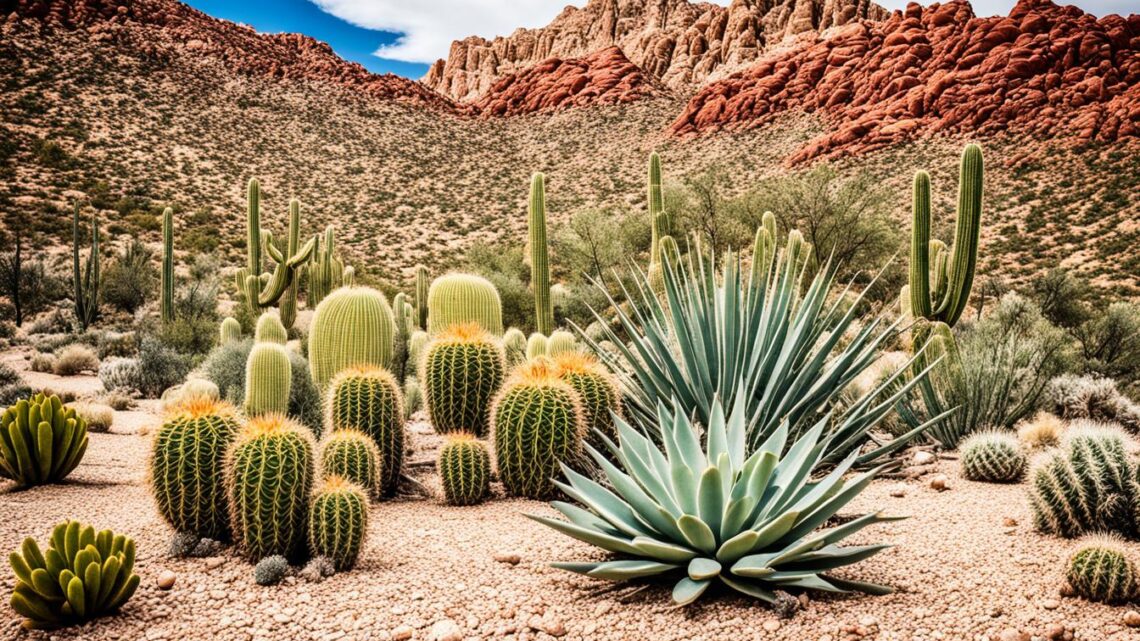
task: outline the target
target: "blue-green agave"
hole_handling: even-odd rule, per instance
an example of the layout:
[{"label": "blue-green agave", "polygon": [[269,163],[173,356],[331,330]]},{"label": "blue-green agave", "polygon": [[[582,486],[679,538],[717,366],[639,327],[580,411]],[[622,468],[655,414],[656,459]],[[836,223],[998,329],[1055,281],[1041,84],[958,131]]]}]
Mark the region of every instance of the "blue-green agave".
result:
[{"label": "blue-green agave", "polygon": [[698,431],[684,413],[674,413],[663,403],[658,404],[657,413],[663,446],[616,416],[620,446],[606,440],[614,462],[589,445],[585,447],[602,471],[609,487],[563,466],[568,483],[555,483],[584,508],[557,500],[551,505],[569,520],[537,516],[530,517],[572,537],[619,555],[607,561],[558,563],[554,566],[603,580],[622,581],[652,577],[676,580],[672,595],[678,605],[690,604],[717,582],[743,593],[774,604],[777,590],[795,589],[886,594],[890,587],[837,578],[828,572],[867,559],[889,545],[840,546],[844,539],[869,525],[900,519],[874,512],[827,528],[829,520],[865,488],[884,467],[847,477],[858,456],[853,452],[823,477],[812,479],[833,439],[825,433],[827,419],[818,421],[788,447],[790,424],[786,420],[746,457],[748,407],[741,393],[727,419],[719,399],[711,406],[706,442],[702,449]]}]

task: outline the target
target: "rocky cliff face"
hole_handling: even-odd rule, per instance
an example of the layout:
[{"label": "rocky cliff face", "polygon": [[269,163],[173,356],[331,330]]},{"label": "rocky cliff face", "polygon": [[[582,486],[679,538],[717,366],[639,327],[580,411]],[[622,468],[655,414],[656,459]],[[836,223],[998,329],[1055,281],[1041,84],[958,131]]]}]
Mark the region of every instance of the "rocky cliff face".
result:
[{"label": "rocky cliff face", "polygon": [[884,19],[889,12],[868,0],[734,0],[729,7],[678,0],[590,0],[584,8],[568,7],[545,28],[516,30],[512,35],[491,40],[473,36],[453,43],[448,58],[435,62],[422,82],[443,95],[456,100],[476,100],[493,87],[499,79],[551,58],[578,58],[617,45],[625,56],[652,78],[672,88],[687,88],[745,67],[757,60],[764,52],[789,36],[845,25],[861,19]]},{"label": "rocky cliff face", "polygon": [[1110,140],[1140,136],[1140,15],[1097,18],[1071,6],[1057,6],[1049,0],[1022,0],[1007,17],[976,18],[967,2],[956,0],[924,8],[914,3],[880,23],[853,23],[830,35],[769,56],[737,75],[709,84],[696,94],[671,129],[681,136],[724,128],[758,126],[787,110],[822,111],[835,127],[832,132],[814,141],[790,159],[795,162],[821,155],[865,151],[889,145],[909,136],[947,130],[983,134],[1014,129],[1050,136],[1073,134],[1084,140]]}]

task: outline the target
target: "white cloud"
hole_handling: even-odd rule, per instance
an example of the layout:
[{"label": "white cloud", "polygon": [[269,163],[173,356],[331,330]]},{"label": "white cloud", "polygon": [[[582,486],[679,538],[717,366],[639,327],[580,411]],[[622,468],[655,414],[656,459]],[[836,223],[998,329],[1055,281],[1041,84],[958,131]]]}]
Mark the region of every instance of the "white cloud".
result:
[{"label": "white cloud", "polygon": [[[447,56],[452,41],[473,35],[489,38],[499,35],[508,35],[518,27],[538,27],[547,24],[569,4],[584,6],[585,0],[447,0],[310,0],[324,11],[357,26],[403,34],[394,44],[381,46],[375,53],[377,57],[405,62],[428,63]],[[1126,15],[1136,11],[1136,0],[1080,0],[1074,3],[1087,11],[1099,16],[1115,13]],[[975,14],[982,16],[1007,14],[1017,0],[974,0]],[[892,9],[905,7],[907,0],[878,0],[882,5]],[[728,5],[731,0],[712,0],[718,4]]]}]

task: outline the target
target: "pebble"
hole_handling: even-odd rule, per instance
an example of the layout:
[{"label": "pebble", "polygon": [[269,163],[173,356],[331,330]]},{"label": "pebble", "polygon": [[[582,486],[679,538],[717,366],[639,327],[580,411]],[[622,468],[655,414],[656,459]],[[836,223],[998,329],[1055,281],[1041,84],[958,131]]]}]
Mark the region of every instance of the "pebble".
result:
[{"label": "pebble", "polygon": [[926,465],[935,462],[935,457],[932,453],[925,451],[919,451],[914,454],[913,461],[916,466]]},{"label": "pebble", "polygon": [[1055,599],[1047,599],[1041,602],[1041,607],[1047,610],[1054,610],[1060,607],[1060,602]]},{"label": "pebble", "polygon": [[157,586],[163,590],[169,590],[174,586],[176,579],[176,574],[170,570],[165,570],[157,577]]},{"label": "pebble", "polygon": [[408,625],[401,625],[394,629],[391,634],[392,641],[405,641],[412,638],[414,632],[412,627]]},{"label": "pebble", "polygon": [[1128,610],[1123,616],[1123,624],[1129,627],[1140,627],[1140,612],[1133,610]]},{"label": "pebble", "polygon": [[763,629],[768,632],[775,632],[779,630],[781,626],[780,621],[776,620],[766,620],[762,625]]},{"label": "pebble", "polygon": [[432,641],[462,641],[463,637],[463,633],[455,622],[449,619],[443,619],[433,624],[429,632],[429,639]]},{"label": "pebble", "polygon": [[931,488],[937,491],[944,491],[950,489],[949,480],[947,476],[943,474],[937,474],[931,478],[930,483]]},{"label": "pebble", "polygon": [[1053,641],[1059,641],[1064,638],[1066,630],[1065,625],[1058,623],[1053,623],[1046,628],[1045,635],[1046,639]]},{"label": "pebble", "polygon": [[206,560],[205,564],[208,569],[215,569],[221,566],[225,563],[226,559],[223,557],[211,557]]},{"label": "pebble", "polygon": [[1031,635],[1025,632],[1021,632],[1013,628],[1006,628],[998,635],[997,640],[1000,641],[1031,641]]},{"label": "pebble", "polygon": [[500,554],[495,554],[492,559],[497,562],[512,565],[517,565],[521,560],[521,556],[516,553],[502,553]]},{"label": "pebble", "polygon": [[903,484],[897,484],[891,488],[889,495],[895,498],[902,498],[906,496],[907,487]]}]

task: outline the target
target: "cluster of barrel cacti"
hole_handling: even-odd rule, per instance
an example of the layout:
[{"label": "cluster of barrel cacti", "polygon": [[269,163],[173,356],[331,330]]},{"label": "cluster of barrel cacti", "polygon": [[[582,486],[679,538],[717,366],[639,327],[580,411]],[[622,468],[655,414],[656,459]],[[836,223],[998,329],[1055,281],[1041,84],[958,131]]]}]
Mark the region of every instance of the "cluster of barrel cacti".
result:
[{"label": "cluster of barrel cacti", "polygon": [[333,434],[343,430],[356,430],[365,434],[372,440],[379,452],[379,468],[378,493],[383,496],[395,495],[402,471],[406,438],[405,434],[403,400],[400,388],[394,377],[388,370],[374,366],[359,366],[342,370],[329,384],[327,395],[328,414],[326,424]]},{"label": "cluster of barrel cacti", "polygon": [[75,410],[64,405],[57,395],[47,396],[41,393],[19,401],[5,410],[0,420],[0,478],[10,479],[24,487],[62,481],[76,468],[86,452],[88,442],[87,423]]}]

